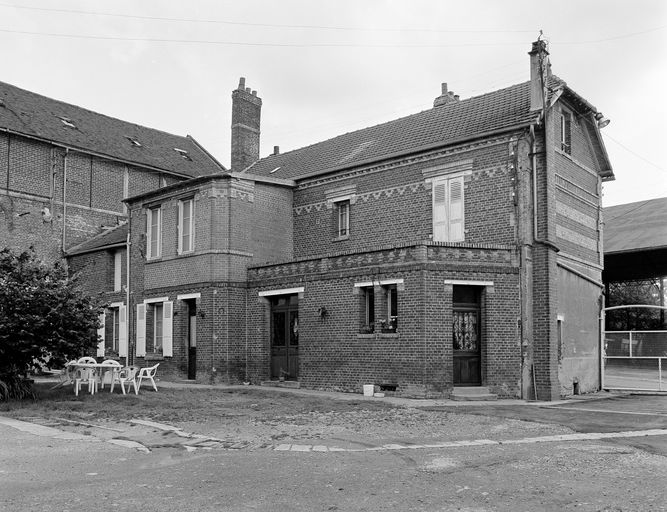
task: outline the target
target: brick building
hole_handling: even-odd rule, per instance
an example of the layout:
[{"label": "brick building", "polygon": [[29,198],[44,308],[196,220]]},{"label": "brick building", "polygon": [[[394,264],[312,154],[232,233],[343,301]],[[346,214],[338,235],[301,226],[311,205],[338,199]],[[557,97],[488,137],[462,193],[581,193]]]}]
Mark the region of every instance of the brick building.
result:
[{"label": "brick building", "polygon": [[136,195],[126,200],[130,212],[131,284],[129,355],[140,363],[160,361],[165,372],[183,377],[220,379],[231,382],[293,381],[304,387],[357,392],[367,383],[404,396],[455,396],[461,387],[475,386],[497,396],[547,399],[600,388],[599,318],[602,291],[601,182],[614,177],[599,131],[605,120],[595,108],[551,72],[545,43],[537,41],[530,52],[531,79],[527,82],[462,101],[444,86],[432,109],[292,151],[259,159],[261,99],[242,82],[232,95],[232,170]]},{"label": "brick building", "polygon": [[0,82],[0,244],[19,251],[33,246],[38,256],[47,261],[59,260],[65,256],[80,254],[81,258],[73,259],[73,270],[82,271],[86,286],[92,292],[109,292],[108,300],[115,305],[108,311],[106,326],[118,326],[118,311],[125,302],[126,272],[124,265],[126,257],[127,209],[124,198],[198,176],[219,172],[225,169],[190,137],[177,136],[116,119],[46,97]]}]

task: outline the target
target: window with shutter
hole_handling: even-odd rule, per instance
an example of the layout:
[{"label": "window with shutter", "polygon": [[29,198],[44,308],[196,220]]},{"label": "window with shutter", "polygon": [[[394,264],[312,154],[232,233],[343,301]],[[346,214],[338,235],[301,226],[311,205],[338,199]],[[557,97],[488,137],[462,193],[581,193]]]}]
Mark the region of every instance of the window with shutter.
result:
[{"label": "window with shutter", "polygon": [[157,258],[161,256],[161,210],[159,206],[154,208],[150,208],[147,213],[147,258]]},{"label": "window with shutter", "polygon": [[433,240],[445,242],[464,241],[464,176],[460,176],[451,178],[434,180],[433,185]]},{"label": "window with shutter", "polygon": [[178,243],[178,253],[180,254],[190,252],[194,250],[194,240],[193,236],[194,232],[193,215],[193,209],[194,203],[193,199],[188,199],[179,201],[178,213],[179,217],[178,228],[179,232]]}]

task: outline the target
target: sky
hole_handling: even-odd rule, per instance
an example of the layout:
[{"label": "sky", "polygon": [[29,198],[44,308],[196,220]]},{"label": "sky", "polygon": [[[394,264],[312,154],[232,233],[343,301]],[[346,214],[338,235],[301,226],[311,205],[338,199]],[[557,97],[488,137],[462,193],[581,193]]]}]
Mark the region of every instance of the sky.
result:
[{"label": "sky", "polygon": [[617,179],[603,185],[603,205],[608,206],[667,196],[667,161],[662,158],[667,139],[663,119],[667,120],[667,103],[663,97],[667,82],[667,2],[663,0],[562,0],[558,3],[529,0],[188,0],[0,0],[0,44],[3,64],[0,81],[117,118],[180,135],[191,135],[228,168],[230,161],[231,94],[242,76],[263,100],[260,156],[268,156],[276,145],[284,152],[430,108],[444,81],[462,100],[528,80],[530,44],[541,35],[548,43],[553,72],[612,121],[601,132]]}]

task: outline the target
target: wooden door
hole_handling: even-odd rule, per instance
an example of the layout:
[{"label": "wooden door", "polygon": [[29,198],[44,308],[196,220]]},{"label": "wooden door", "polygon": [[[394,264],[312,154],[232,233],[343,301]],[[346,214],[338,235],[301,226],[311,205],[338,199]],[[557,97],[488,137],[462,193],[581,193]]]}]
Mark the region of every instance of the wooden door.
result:
[{"label": "wooden door", "polygon": [[455,286],[454,295],[453,320],[452,328],[453,336],[453,379],[454,385],[463,386],[481,385],[481,343],[479,291],[470,286]]},{"label": "wooden door", "polygon": [[298,358],[299,338],[298,295],[282,296],[272,300],[271,309],[271,379],[298,380],[298,370],[299,362]]},{"label": "wooden door", "polygon": [[188,379],[192,380],[196,380],[197,360],[197,344],[196,340],[197,336],[196,329],[196,302],[192,300],[187,301],[188,307],[188,320],[187,337],[188,359]]}]

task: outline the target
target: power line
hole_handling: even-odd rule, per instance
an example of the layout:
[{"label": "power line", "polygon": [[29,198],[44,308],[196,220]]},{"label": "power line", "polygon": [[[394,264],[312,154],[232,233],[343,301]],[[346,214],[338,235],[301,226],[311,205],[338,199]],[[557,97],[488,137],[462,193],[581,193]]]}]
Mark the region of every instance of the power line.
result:
[{"label": "power line", "polygon": [[23,31],[4,29],[0,29],[0,32],[27,35],[94,40],[171,43],[198,44],[204,44],[228,46],[273,47],[300,48],[445,48],[466,47],[513,46],[524,45],[524,42],[504,43],[493,42],[483,43],[424,44],[368,44],[346,43],[264,43],[229,41],[179,39],[157,38],[139,38],[129,37],[82,35],[58,33]]},{"label": "power line", "polygon": [[628,152],[647,163],[655,168],[660,171],[665,172],[665,169],[654,163],[648,160],[634,151],[624,145],[623,144],[606,133],[604,133],[604,137],[609,139]]},{"label": "power line", "polygon": [[153,16],[146,16],[78,10],[34,7],[0,3],[0,7],[8,7],[28,10],[97,16],[101,16],[125,18],[158,21],[183,22],[196,23],[262,27],[271,28],[308,29],[371,32],[403,32],[458,33],[534,33],[536,30],[499,30],[495,29],[485,30],[459,30],[420,28],[378,28],[339,26],[276,24],[243,22],[215,19],[176,18]]},{"label": "power line", "polygon": [[658,27],[653,28],[642,31],[625,34],[601,39],[593,40],[573,41],[557,42],[554,44],[561,45],[570,45],[587,44],[591,44],[623,39],[636,36],[663,30],[667,27],[667,25],[663,25]]}]

